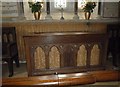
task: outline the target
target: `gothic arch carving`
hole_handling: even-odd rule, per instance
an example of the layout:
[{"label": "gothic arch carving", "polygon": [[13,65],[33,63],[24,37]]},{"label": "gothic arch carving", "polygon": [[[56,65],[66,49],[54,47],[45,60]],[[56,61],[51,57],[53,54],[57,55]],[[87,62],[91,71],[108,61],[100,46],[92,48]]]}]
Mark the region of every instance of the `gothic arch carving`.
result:
[{"label": "gothic arch carving", "polygon": [[60,53],[57,47],[56,46],[52,46],[54,47],[51,47],[51,49],[49,53],[49,67],[52,68],[60,68]]},{"label": "gothic arch carving", "polygon": [[37,47],[34,53],[35,68],[38,69],[44,69],[46,67],[45,62],[45,54],[42,48],[41,47]]},{"label": "gothic arch carving", "polygon": [[86,65],[87,55],[87,51],[85,45],[81,45],[79,48],[77,55],[77,66],[85,66]]},{"label": "gothic arch carving", "polygon": [[95,44],[92,49],[91,52],[90,61],[90,65],[98,65],[99,63],[100,54],[100,50],[98,44]]}]

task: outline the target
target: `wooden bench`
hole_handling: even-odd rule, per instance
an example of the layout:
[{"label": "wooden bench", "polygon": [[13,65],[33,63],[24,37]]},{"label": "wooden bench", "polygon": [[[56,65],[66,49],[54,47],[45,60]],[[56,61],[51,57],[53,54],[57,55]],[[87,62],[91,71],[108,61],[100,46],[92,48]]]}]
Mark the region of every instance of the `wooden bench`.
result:
[{"label": "wooden bench", "polygon": [[107,49],[108,37],[106,34],[85,33],[77,32],[66,33],[68,32],[65,33],[40,33],[40,34],[24,36],[25,45],[25,49],[27,64],[28,76],[44,75],[49,74],[69,73],[78,72],[89,71],[105,69],[106,57],[107,53]]}]

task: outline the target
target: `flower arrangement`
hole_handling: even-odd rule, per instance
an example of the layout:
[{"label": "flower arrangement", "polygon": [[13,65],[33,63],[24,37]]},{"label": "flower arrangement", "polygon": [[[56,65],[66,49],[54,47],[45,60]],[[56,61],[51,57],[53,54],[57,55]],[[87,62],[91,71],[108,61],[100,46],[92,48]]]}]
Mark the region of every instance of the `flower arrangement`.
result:
[{"label": "flower arrangement", "polygon": [[42,4],[41,6],[42,2],[28,2],[30,9],[31,7],[31,12],[33,13],[37,12],[41,12]]},{"label": "flower arrangement", "polygon": [[92,13],[94,8],[96,7],[96,3],[94,2],[87,2],[83,8],[84,13],[85,12],[88,12]]}]

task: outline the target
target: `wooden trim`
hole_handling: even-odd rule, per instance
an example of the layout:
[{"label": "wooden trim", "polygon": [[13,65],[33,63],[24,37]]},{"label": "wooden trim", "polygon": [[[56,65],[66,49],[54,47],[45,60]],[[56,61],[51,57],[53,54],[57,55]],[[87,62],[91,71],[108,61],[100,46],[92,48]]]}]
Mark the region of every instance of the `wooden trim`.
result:
[{"label": "wooden trim", "polygon": [[96,78],[96,82],[100,82],[111,81],[115,81],[113,80],[118,81],[120,80],[120,72],[118,71],[94,71],[89,73],[92,75],[94,75],[92,76]]},{"label": "wooden trim", "polygon": [[6,87],[9,86],[37,86],[39,85],[40,87],[43,86],[60,86],[77,85],[90,84],[98,82],[102,82],[115,81],[120,81],[120,76],[119,78],[120,72],[118,71],[109,71],[105,70],[107,71],[94,71],[82,73],[78,73],[64,74],[48,75],[42,76],[28,77],[12,78],[3,78],[2,81],[2,85]]},{"label": "wooden trim", "polygon": [[77,85],[90,84],[95,83],[95,79],[92,75],[85,73],[75,73],[71,74],[64,74],[58,75],[59,79],[58,83],[59,81],[59,86],[68,86],[69,84],[69,86],[73,85]]},{"label": "wooden trim", "polygon": [[5,85],[17,85],[22,86],[20,85],[24,86],[22,85],[27,86],[29,85],[30,86],[34,85],[32,86],[37,85],[42,85],[40,86],[45,85],[43,86],[48,85],[54,85],[52,86],[58,85],[58,79],[57,75],[48,75],[44,76],[40,76],[32,77],[27,77],[13,78],[4,78],[2,79],[2,83],[3,87]]}]

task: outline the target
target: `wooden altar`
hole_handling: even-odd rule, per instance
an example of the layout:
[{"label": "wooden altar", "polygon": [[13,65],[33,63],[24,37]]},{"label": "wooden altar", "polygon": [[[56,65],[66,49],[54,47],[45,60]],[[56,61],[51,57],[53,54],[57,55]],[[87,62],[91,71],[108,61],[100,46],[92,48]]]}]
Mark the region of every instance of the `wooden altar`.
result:
[{"label": "wooden altar", "polygon": [[40,33],[36,35],[34,35],[24,36],[25,48],[27,64],[28,72],[28,76],[41,75],[47,74],[64,73],[68,73],[79,72],[96,70],[105,69],[106,60],[107,56],[107,52],[108,36],[105,34],[88,33],[74,32],[68,33]]}]

